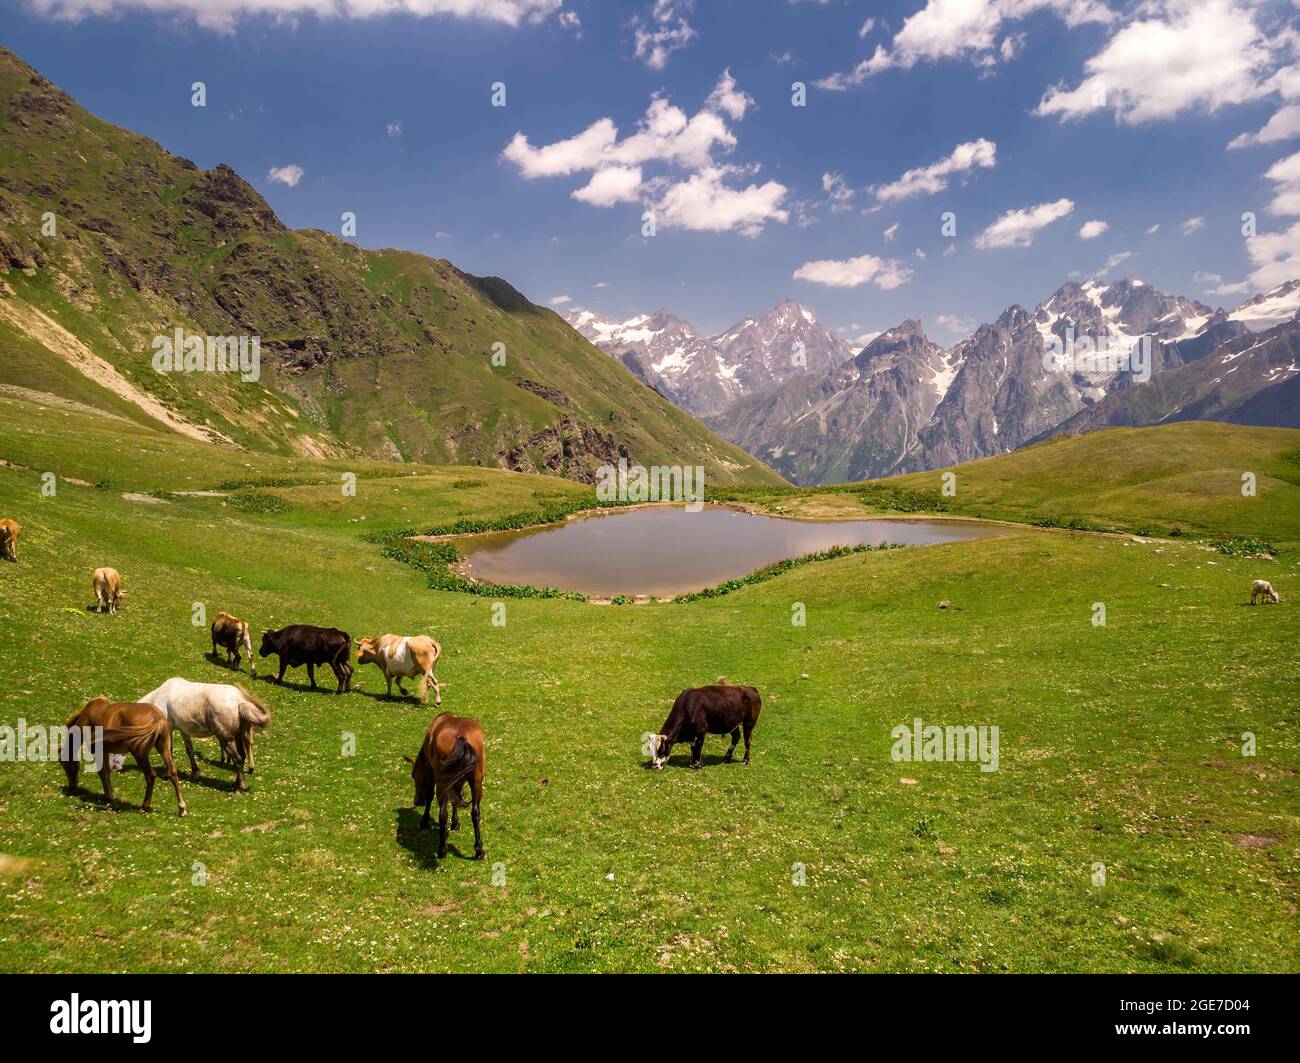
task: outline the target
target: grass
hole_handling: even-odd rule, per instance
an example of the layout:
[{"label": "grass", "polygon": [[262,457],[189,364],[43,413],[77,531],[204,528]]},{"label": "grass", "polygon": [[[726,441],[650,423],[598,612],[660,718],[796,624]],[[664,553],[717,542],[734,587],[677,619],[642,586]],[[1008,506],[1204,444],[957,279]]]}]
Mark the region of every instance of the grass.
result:
[{"label": "grass", "polygon": [[[407,481],[378,465],[343,497],[332,465],[228,454],[74,412],[45,415],[40,439],[26,434],[37,414],[2,398],[0,511],[24,524],[19,565],[0,563],[0,627],[6,639],[0,722],[58,723],[94,694],[133,699],[172,674],[219,683],[235,677],[207,657],[207,632],[192,625],[194,603],[235,612],[259,629],[295,621],[344,626],[352,635],[431,632],[443,643],[443,707],[480,718],[486,731],[485,863],[474,863],[468,821],[439,865],[432,834],[418,832],[407,765],[435,709],[384,696],[378,672],[359,668],[351,696],[309,691],[300,670],[285,687],[253,683],[273,711],[249,794],[234,795],[208,741],[200,782],[181,779],[190,814],[181,820],[163,788],[145,817],[139,773],[118,776],[119,808],[63,793],[60,769],[44,762],[0,764],[0,969],[7,971],[739,970],[744,971],[1296,971],[1300,966],[1296,921],[1300,792],[1300,664],[1293,639],[1300,578],[1293,553],[1271,561],[1227,555],[1187,539],[1161,543],[1038,528],[947,546],[862,552],[799,566],[712,600],[611,609],[565,600],[509,599],[502,627],[492,599],[428,590],[422,574],[360,539],[362,531],[507,518],[581,489],[555,481],[483,470],[423,468]],[[640,736],[658,728],[679,689],[723,677],[756,685],[765,697],[750,768],[719,763],[724,739],[708,740],[703,773],[690,773],[680,747],[666,772],[645,771]],[[891,761],[891,729],[918,716],[928,723],[999,725],[1001,768]],[[125,501],[122,491],[196,491],[234,480],[321,481],[259,490],[287,500],[284,512],[240,511],[217,498],[168,495],[171,504]],[[91,569],[115,565],[130,593],[116,618],[89,613]],[[1244,518],[1223,531],[1294,543],[1296,531]],[[1249,608],[1250,579],[1270,578],[1283,604]],[[41,468],[114,489],[61,482],[56,498],[39,496]],[[1256,735],[1257,755],[1241,756],[1242,732]],[[1106,626],[1093,626],[1094,602],[1106,604]],[[1096,861],[1107,865],[1106,885],[1091,884]],[[791,625],[793,604],[804,603],[806,626]]]}]

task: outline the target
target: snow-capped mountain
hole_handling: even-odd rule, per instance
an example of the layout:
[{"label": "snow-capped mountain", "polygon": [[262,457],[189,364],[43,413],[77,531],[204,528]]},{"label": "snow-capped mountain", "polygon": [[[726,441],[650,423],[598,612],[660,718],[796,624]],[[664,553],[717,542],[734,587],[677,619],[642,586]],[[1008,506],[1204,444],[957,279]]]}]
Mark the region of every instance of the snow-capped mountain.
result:
[{"label": "snow-capped mountain", "polygon": [[1245,301],[1227,315],[1228,319],[1241,322],[1253,331],[1261,331],[1283,322],[1295,319],[1300,313],[1300,278],[1286,282],[1267,292],[1259,294]]},{"label": "snow-capped mountain", "polygon": [[619,322],[602,319],[588,310],[574,310],[565,315],[569,323],[590,341],[610,353],[684,409],[696,415],[715,414],[742,397],[777,386],[798,375],[827,372],[851,357],[852,349],[818,321],[813,311],[787,299],[762,315],[746,318],[725,332],[713,337],[701,337],[690,325],[664,310]]}]

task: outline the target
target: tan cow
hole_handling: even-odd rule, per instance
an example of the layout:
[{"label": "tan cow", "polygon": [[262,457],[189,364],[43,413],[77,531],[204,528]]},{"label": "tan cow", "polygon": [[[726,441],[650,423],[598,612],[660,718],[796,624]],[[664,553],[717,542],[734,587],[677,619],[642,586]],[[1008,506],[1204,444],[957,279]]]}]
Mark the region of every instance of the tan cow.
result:
[{"label": "tan cow", "polygon": [[391,697],[392,684],[395,679],[401,696],[407,696],[400,679],[404,677],[420,677],[420,687],[417,695],[422,703],[427,701],[428,688],[431,683],[435,694],[435,705],[441,706],[440,686],[433,672],[442,650],[438,642],[427,636],[402,637],[391,633],[374,638],[363,638],[358,643],[358,664],[374,663],[381,669],[387,682],[387,694]]},{"label": "tan cow", "polygon": [[254,656],[251,647],[251,638],[249,625],[245,621],[223,611],[218,613],[211,626],[212,650],[213,659],[218,657],[217,651],[219,646],[225,649],[228,663],[238,672],[241,663],[240,646],[246,650],[249,658],[250,673],[253,677],[257,675]]},{"label": "tan cow", "polygon": [[1255,605],[1257,601],[1261,599],[1266,603],[1270,602],[1277,604],[1281,600],[1269,581],[1261,579],[1253,580],[1250,602],[1251,605]]},{"label": "tan cow", "polygon": [[121,577],[115,569],[108,567],[102,567],[95,570],[93,577],[93,586],[96,597],[96,612],[102,612],[106,611],[112,614],[116,613],[119,601],[127,594],[121,587]]},{"label": "tan cow", "polygon": [[11,561],[17,562],[16,546],[21,527],[18,523],[9,518],[0,519],[0,556]]}]

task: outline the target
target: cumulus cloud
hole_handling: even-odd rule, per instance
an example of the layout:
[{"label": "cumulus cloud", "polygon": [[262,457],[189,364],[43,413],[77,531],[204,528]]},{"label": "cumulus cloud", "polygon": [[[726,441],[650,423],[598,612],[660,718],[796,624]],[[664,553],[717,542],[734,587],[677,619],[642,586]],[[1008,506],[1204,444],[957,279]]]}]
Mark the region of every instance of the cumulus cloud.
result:
[{"label": "cumulus cloud", "polygon": [[555,306],[561,306],[566,304],[572,302],[572,298],[568,295],[560,295],[550,298],[548,301],[548,305]]},{"label": "cumulus cloud", "polygon": [[912,271],[897,260],[880,258],[867,254],[847,260],[820,260],[806,262],[794,272],[792,278],[831,287],[856,287],[869,283],[885,290],[897,288],[911,279]]},{"label": "cumulus cloud", "polygon": [[1265,172],[1265,177],[1276,185],[1275,195],[1268,207],[1270,213],[1278,215],[1300,215],[1300,151],[1275,163]]},{"label": "cumulus cloud", "polygon": [[242,17],[263,14],[285,17],[302,14],[314,15],[323,19],[336,18],[362,19],[392,14],[422,17],[441,15],[485,20],[515,26],[525,22],[538,22],[562,9],[563,0],[29,0],[31,8],[47,17],[75,21],[87,16],[109,15],[129,11],[145,11],[191,17],[199,26],[224,32],[232,31]]},{"label": "cumulus cloud", "polygon": [[694,0],[655,0],[647,14],[636,17],[633,21],[635,56],[652,69],[663,70],[671,54],[687,46],[699,34],[687,20],[694,7]]},{"label": "cumulus cloud", "polygon": [[[732,151],[737,142],[727,120],[740,121],[754,101],[738,87],[729,70],[724,71],[700,111],[691,116],[662,96],[654,96],[634,132],[622,137],[612,118],[602,117],[577,134],[551,144],[533,145],[523,132],[517,132],[502,152],[502,159],[515,165],[525,179],[591,174],[586,184],[570,193],[575,200],[602,207],[629,202],[642,202],[654,210],[657,225],[708,231],[736,230],[746,235],[756,235],[767,221],[786,222],[790,213],[783,205],[788,189],[774,180],[735,188],[727,180],[755,171],[718,162],[714,154]],[[647,177],[644,168],[653,166],[670,171]],[[673,169],[688,171],[688,176],[673,175]]]},{"label": "cumulus cloud", "polygon": [[1189,236],[1204,226],[1205,222],[1205,218],[1201,216],[1197,216],[1188,219],[1182,223],[1181,229],[1184,236]]},{"label": "cumulus cloud", "polygon": [[975,238],[975,246],[981,249],[1012,247],[1026,247],[1030,245],[1038,231],[1071,213],[1075,207],[1073,201],[1063,198],[1053,202],[1047,202],[1026,208],[1007,211]]},{"label": "cumulus cloud", "polygon": [[1267,290],[1292,279],[1300,278],[1300,220],[1284,230],[1274,233],[1260,233],[1246,241],[1247,252],[1254,266],[1249,276],[1250,283],[1258,290]]},{"label": "cumulus cloud", "polygon": [[1300,104],[1289,104],[1276,111],[1262,128],[1254,133],[1242,133],[1229,142],[1228,149],[1233,150],[1255,145],[1267,144],[1291,138],[1300,135]]},{"label": "cumulus cloud", "polygon": [[815,82],[822,89],[841,90],[861,84],[874,75],[892,68],[909,69],[918,63],[967,58],[986,67],[1013,58],[1019,47],[1020,35],[1003,34],[1006,24],[1043,10],[1053,12],[1070,27],[1088,23],[1110,23],[1115,16],[1102,0],[928,0],[924,8],[907,18],[888,46],[880,44],[869,58],[863,60],[848,73],[836,73]]},{"label": "cumulus cloud", "polygon": [[1079,236],[1085,240],[1090,240],[1098,237],[1108,230],[1109,226],[1107,222],[1099,220],[1091,220],[1086,222],[1079,230]]},{"label": "cumulus cloud", "polygon": [[1060,84],[1046,91],[1034,113],[1068,120],[1110,107],[1119,121],[1131,125],[1170,118],[1193,108],[1213,112],[1224,106],[1259,99],[1271,93],[1270,82],[1286,49],[1285,36],[1270,37],[1257,22],[1258,8],[1244,0],[1150,0],[1136,9],[1135,17],[1106,41],[1101,50],[1084,63],[1084,77],[1073,89]]},{"label": "cumulus cloud", "polygon": [[855,190],[848,185],[842,173],[828,172],[822,175],[822,191],[827,194],[833,211],[840,212],[852,209],[851,202],[855,196]]},{"label": "cumulus cloud", "polygon": [[892,202],[918,195],[934,194],[945,189],[951,177],[978,168],[992,168],[996,163],[996,146],[994,142],[982,138],[957,145],[948,156],[929,165],[909,170],[896,180],[871,189],[880,202]]},{"label": "cumulus cloud", "polygon": [[289,187],[295,187],[303,177],[305,172],[303,168],[295,163],[279,167],[271,167],[266,179],[274,183],[279,183]]},{"label": "cumulus cloud", "polygon": [[1207,294],[1216,295],[1241,295],[1251,290],[1251,284],[1247,281],[1227,283],[1220,274],[1205,272],[1195,272],[1193,279],[1202,286],[1202,290]]}]

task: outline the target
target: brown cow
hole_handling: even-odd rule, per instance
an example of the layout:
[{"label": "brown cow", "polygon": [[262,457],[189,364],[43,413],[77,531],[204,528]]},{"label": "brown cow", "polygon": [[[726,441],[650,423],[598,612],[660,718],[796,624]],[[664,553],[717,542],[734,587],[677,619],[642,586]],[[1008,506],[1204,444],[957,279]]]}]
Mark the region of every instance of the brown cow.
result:
[{"label": "brown cow", "polygon": [[477,721],[445,712],[435,717],[427,731],[417,759],[405,758],[412,766],[412,775],[415,785],[415,806],[426,806],[419,829],[429,829],[432,802],[436,797],[439,807],[439,860],[447,856],[447,806],[452,805],[452,830],[459,830],[457,808],[464,807],[463,786],[468,781],[471,792],[471,813],[475,836],[475,860],[481,860],[485,857],[480,828],[480,810],[484,769],[483,730]]},{"label": "brown cow", "polygon": [[227,662],[235,671],[239,670],[241,662],[240,645],[247,651],[250,667],[250,673],[253,677],[257,675],[254,656],[251,647],[251,637],[249,625],[244,621],[223,611],[218,613],[211,626],[212,652],[213,658],[218,658],[218,645],[226,650]]},{"label": "brown cow", "polygon": [[417,696],[422,703],[427,702],[429,684],[433,686],[436,707],[441,705],[440,687],[433,672],[441,654],[441,646],[429,636],[405,637],[391,634],[373,638],[362,638],[357,644],[359,666],[372,662],[379,667],[387,682],[387,694],[390,698],[394,679],[402,696],[407,696],[401,682],[402,677],[419,677],[419,686]]},{"label": "brown cow", "polygon": [[119,602],[127,593],[121,589],[121,577],[115,569],[107,567],[102,567],[95,570],[93,577],[93,586],[96,597],[96,612],[116,613]]},{"label": "brown cow", "polygon": [[17,562],[16,546],[21,528],[17,522],[9,518],[2,518],[0,522],[0,557],[12,561]]},{"label": "brown cow", "polygon": [[175,789],[180,817],[186,815],[186,805],[179,791],[178,776],[171,756],[171,728],[166,715],[154,705],[145,703],[117,703],[103,696],[92,699],[64,725],[70,736],[61,744],[59,756],[71,790],[76,791],[81,762],[82,735],[86,735],[86,747],[97,764],[106,800],[113,802],[110,755],[132,753],[145,777],[146,787],[141,811],[151,811],[151,799],[156,776],[150,762],[150,750],[156,748],[161,755],[167,776]]},{"label": "brown cow", "polygon": [[655,735],[651,752],[651,766],[661,770],[668,761],[673,745],[679,742],[692,742],[691,769],[701,769],[703,744],[706,734],[731,734],[731,744],[724,759],[731,762],[743,731],[745,746],[744,764],[749,765],[751,735],[757,721],[761,707],[761,699],[755,687],[727,684],[686,689],[679,694],[659,734]]}]

